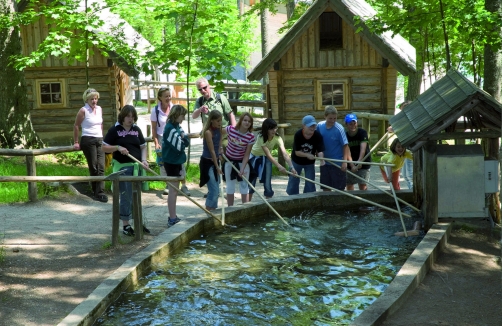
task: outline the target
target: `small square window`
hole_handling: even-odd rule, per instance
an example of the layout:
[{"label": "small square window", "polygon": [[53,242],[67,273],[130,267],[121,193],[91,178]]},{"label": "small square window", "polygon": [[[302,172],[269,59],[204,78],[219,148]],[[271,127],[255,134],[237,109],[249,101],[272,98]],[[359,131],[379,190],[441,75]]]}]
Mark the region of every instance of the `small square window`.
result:
[{"label": "small square window", "polygon": [[65,102],[65,96],[64,91],[65,89],[64,84],[64,80],[37,80],[37,93],[38,107],[43,108],[49,108],[64,107],[66,103]]},{"label": "small square window", "polygon": [[328,105],[332,105],[340,109],[348,109],[348,80],[316,80],[316,108],[319,110],[324,110],[324,107]]}]

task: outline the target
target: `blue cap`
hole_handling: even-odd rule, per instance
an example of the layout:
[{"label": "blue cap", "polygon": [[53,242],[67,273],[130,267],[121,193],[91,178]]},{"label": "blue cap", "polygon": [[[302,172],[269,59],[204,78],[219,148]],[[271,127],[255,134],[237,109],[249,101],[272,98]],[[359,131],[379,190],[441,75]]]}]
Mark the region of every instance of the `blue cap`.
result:
[{"label": "blue cap", "polygon": [[304,125],[307,127],[311,127],[312,125],[316,125],[317,123],[315,119],[312,115],[308,115],[303,118],[302,123]]},{"label": "blue cap", "polygon": [[351,113],[352,114],[347,114],[345,117],[345,123],[347,123],[347,124],[353,121],[356,121],[357,123],[357,117],[356,115]]}]

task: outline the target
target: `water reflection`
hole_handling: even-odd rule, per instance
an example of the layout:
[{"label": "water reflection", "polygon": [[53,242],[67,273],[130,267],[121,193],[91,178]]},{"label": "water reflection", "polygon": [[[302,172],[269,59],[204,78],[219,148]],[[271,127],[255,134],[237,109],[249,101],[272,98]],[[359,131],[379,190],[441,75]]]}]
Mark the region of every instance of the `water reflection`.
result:
[{"label": "water reflection", "polygon": [[[297,216],[289,217],[294,229],[285,227],[280,220],[268,221],[240,226],[236,229],[226,229],[194,240],[184,251],[168,259],[165,264],[153,268],[154,272],[144,277],[139,288],[125,294],[97,321],[97,325],[332,325],[347,324],[357,316],[383,292],[421,238],[417,237],[403,238],[392,235],[402,227],[398,218],[387,216],[385,212],[371,211],[362,213],[344,212],[335,213],[307,211]],[[407,223],[410,228],[415,220],[408,219]]]}]

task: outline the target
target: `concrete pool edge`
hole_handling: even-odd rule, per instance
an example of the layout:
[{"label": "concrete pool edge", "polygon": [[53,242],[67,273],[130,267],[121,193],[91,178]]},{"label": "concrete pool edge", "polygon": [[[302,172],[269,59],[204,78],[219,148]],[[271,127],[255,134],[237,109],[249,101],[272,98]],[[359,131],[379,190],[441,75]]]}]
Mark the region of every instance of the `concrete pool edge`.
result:
[{"label": "concrete pool edge", "polygon": [[[172,228],[166,230],[157,236],[147,247],[130,258],[105,280],[83,301],[58,324],[63,326],[74,325],[92,325],[119,296],[131,286],[136,285],[145,272],[150,269],[151,265],[162,261],[171,254],[208,230],[222,228],[217,221],[204,214],[200,214],[187,221],[182,221]],[[312,193],[273,199],[268,202],[281,214],[293,211],[312,209],[331,209],[335,206],[339,206],[338,209],[347,209],[361,206],[360,201],[343,195],[330,193]],[[228,224],[236,224],[268,215],[272,218],[276,218],[273,213],[265,203],[255,202],[225,209]],[[363,192],[355,191],[351,193],[391,207],[394,201],[392,198],[378,192],[367,191]],[[402,191],[397,193],[401,199],[411,202],[413,194],[407,191]],[[421,279],[426,275],[426,270]],[[382,296],[388,291],[389,286]]]},{"label": "concrete pool edge", "polygon": [[452,228],[452,223],[439,223],[432,226],[424,238],[412,253],[400,270],[394,279],[389,285],[381,296],[361,313],[351,324],[354,326],[365,326],[380,325],[391,315],[399,309],[423,280],[440,253],[446,245]]}]

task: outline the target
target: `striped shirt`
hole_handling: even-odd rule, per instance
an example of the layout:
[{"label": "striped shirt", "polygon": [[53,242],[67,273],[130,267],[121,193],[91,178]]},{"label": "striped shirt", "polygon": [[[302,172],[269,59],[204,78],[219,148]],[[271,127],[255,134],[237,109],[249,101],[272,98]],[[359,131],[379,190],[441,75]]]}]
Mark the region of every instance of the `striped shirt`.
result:
[{"label": "striped shirt", "polygon": [[231,125],[226,127],[227,134],[228,140],[228,144],[226,150],[226,155],[229,159],[236,160],[243,160],[248,145],[252,145],[255,141],[255,137],[253,133],[247,132],[244,134],[241,133]]}]

